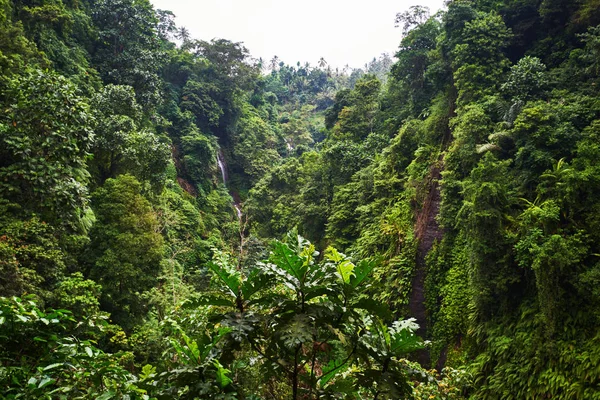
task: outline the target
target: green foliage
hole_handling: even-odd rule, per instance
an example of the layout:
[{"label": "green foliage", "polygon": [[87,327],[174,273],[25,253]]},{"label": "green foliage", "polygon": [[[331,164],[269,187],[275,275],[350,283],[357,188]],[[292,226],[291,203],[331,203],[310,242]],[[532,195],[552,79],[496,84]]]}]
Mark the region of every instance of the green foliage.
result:
[{"label": "green foliage", "polygon": [[97,123],[95,131],[96,136],[93,151],[94,157],[90,167],[97,170],[98,178],[100,184],[110,178],[114,178],[123,173],[130,173],[141,181],[147,181],[155,187],[160,187],[164,179],[164,173],[169,156],[169,145],[143,125],[144,120],[142,110],[136,101],[132,86],[106,85],[94,98],[92,102]]},{"label": "green foliage", "polygon": [[160,264],[163,254],[163,238],[158,232],[158,221],[150,203],[141,196],[141,184],[130,175],[121,175],[115,179],[109,179],[93,195],[93,205],[98,220],[90,233],[91,243],[86,255],[86,260],[89,266],[89,276],[103,286],[101,303],[104,310],[111,312],[113,319],[124,326],[131,327],[136,319],[141,317],[145,306],[139,294],[154,286],[160,270]]},{"label": "green foliage", "polygon": [[[434,17],[418,6],[395,16],[403,31],[395,65],[386,53],[357,69],[334,69],[322,57],[317,66],[252,59],[244,45],[223,39],[193,40],[185,28],[177,29],[172,12],[154,10],[148,0],[0,2],[0,67],[3,116],[0,120],[0,295],[26,297],[0,300],[0,398],[246,398],[407,398],[428,399],[595,398],[598,391],[598,339],[600,268],[600,191],[599,0],[452,1]],[[418,350],[413,359],[426,361],[428,351],[440,372],[427,370],[401,357]],[[282,237],[294,226],[315,245],[294,232],[266,249],[267,237]],[[418,318],[419,333],[434,342],[424,349],[411,316]]]},{"label": "green foliage", "polygon": [[196,118],[196,124],[200,127],[206,129],[210,129],[218,126],[220,118],[225,114],[217,101],[222,92],[217,85],[213,83],[203,82],[188,80],[183,89],[182,100],[180,104],[181,109],[193,113]]},{"label": "green foliage", "polygon": [[86,157],[92,143],[93,137],[91,126],[92,120],[87,103],[76,92],[76,87],[65,78],[54,73],[37,70],[26,70],[23,75],[9,79],[4,89],[3,104],[5,112],[0,123],[0,182],[0,196],[21,205],[26,212],[39,212],[43,218],[72,229],[83,229],[82,220],[87,209],[87,190],[86,185],[89,175],[86,169]]},{"label": "green foliage", "polygon": [[[227,265],[221,256],[210,266],[226,289],[215,295],[201,297],[199,302],[229,309],[228,313],[218,312],[215,317],[219,324],[229,328],[229,337],[257,355],[268,376],[286,375],[293,397],[332,394],[343,388],[355,387],[352,391],[355,396],[366,390],[374,397],[391,398],[411,392],[407,377],[413,373],[396,359],[422,347],[422,342],[414,333],[417,326],[411,321],[396,322],[389,328],[380,317],[386,311],[364,295],[364,290],[368,287],[373,264],[366,262],[355,264],[332,247],[325,252],[323,261],[317,262],[318,253],[312,244],[300,236],[290,232],[285,242],[274,242],[268,264],[258,264],[247,276]],[[364,367],[350,368],[355,364],[365,362]]]},{"label": "green foliage", "polygon": [[[438,19],[430,18],[409,31],[401,41],[399,51],[395,54],[399,61],[393,65],[390,74],[390,80],[388,90],[384,95],[387,103],[393,107],[394,113],[399,112],[402,117],[412,116],[417,117],[423,116],[435,92],[436,86],[434,71],[439,68],[439,57],[435,50],[437,38],[441,27]],[[398,115],[390,115],[390,118],[398,119]]]},{"label": "green foliage", "polygon": [[72,311],[74,316],[81,318],[82,317],[99,315],[100,311],[100,305],[99,300],[101,296],[102,286],[91,280],[84,279],[83,274],[78,272],[60,281],[53,293],[54,297],[53,303],[57,304],[61,307]]},{"label": "green foliage", "polygon": [[254,182],[265,174],[271,167],[277,163],[279,156],[276,150],[276,139],[275,134],[269,124],[261,118],[256,109],[250,106],[246,106],[241,110],[241,114],[236,126],[236,136],[233,143],[232,154],[235,166],[243,171],[250,177],[250,183]]},{"label": "green foliage", "polygon": [[181,146],[184,153],[183,159],[185,170],[185,174],[190,177],[197,187],[206,190],[210,187],[210,177],[214,176],[214,172],[216,165],[216,145],[215,140],[193,129],[189,134],[181,137]]},{"label": "green foliage", "polygon": [[165,54],[161,51],[157,33],[157,21],[153,8],[149,1],[119,0],[103,0],[94,6],[92,13],[92,21],[98,29],[98,39],[95,44],[92,54],[92,60],[104,82],[119,85],[127,85],[134,88],[138,102],[145,107],[144,112],[148,113],[161,102],[161,81],[158,73],[165,61]]},{"label": "green foliage", "polygon": [[2,330],[0,337],[0,355],[2,362],[0,368],[1,396],[6,399],[29,398],[43,399],[62,398],[110,398],[127,396],[134,399],[148,399],[146,390],[140,388],[137,378],[119,364],[125,357],[107,354],[96,348],[92,341],[74,337],[70,334],[77,322],[68,310],[44,310],[29,298],[9,298],[0,297],[0,326]]},{"label": "green foliage", "polygon": [[[482,399],[503,397],[508,399],[517,398],[533,399],[541,395],[549,395],[561,398],[594,399],[598,396],[598,381],[597,377],[598,365],[597,335],[592,331],[585,341],[578,343],[575,338],[578,334],[573,324],[580,318],[585,318],[581,312],[575,312],[563,327],[562,339],[548,343],[544,333],[545,323],[529,304],[524,304],[517,320],[509,324],[499,324],[492,328],[486,350],[479,355],[472,365],[473,371],[476,375],[475,385],[480,388],[478,392]],[[508,376],[513,378],[509,381],[504,380]]]},{"label": "green foliage", "polygon": [[0,67],[3,76],[18,72],[24,68],[26,64],[31,65],[47,66],[49,62],[43,53],[39,52],[35,45],[25,35],[22,22],[17,20],[13,19],[14,11],[14,6],[10,0],[3,0],[0,4]]},{"label": "green foliage", "polygon": [[56,235],[56,229],[42,221],[35,216],[22,220],[11,218],[7,207],[2,207],[4,216],[0,221],[0,255],[0,293],[9,296],[20,296],[26,293],[32,293],[45,300],[50,298],[53,287],[62,277],[65,271],[65,254],[59,245]]},{"label": "green foliage", "polygon": [[507,81],[502,85],[501,90],[509,97],[517,101],[526,101],[540,97],[548,86],[549,82],[546,72],[546,66],[538,58],[527,56],[518,61],[518,63],[512,67]]},{"label": "green foliage", "polygon": [[479,15],[476,19],[465,22],[457,42],[451,53],[455,84],[458,91],[458,106],[463,105],[469,102],[481,99],[482,95],[490,94],[498,86],[498,82],[508,65],[508,61],[501,51],[506,45],[511,36],[510,31],[506,27],[500,15],[493,13]]},{"label": "green foliage", "polygon": [[459,346],[467,347],[465,335],[469,328],[469,319],[464,317],[472,311],[473,288],[469,279],[469,258],[470,254],[465,237],[446,238],[428,254],[427,267],[428,265],[426,288],[427,294],[428,310],[435,310],[430,317],[433,327],[432,359],[439,361],[439,357],[447,357],[448,365],[461,365],[464,361],[464,349]]},{"label": "green foliage", "polygon": [[337,117],[337,122],[332,131],[332,136],[338,140],[343,139],[357,141],[363,140],[368,134],[373,133],[375,126],[375,118],[378,107],[377,101],[381,87],[381,83],[376,77],[367,75],[359,80],[350,94],[348,100],[348,106],[343,107],[340,111]]}]

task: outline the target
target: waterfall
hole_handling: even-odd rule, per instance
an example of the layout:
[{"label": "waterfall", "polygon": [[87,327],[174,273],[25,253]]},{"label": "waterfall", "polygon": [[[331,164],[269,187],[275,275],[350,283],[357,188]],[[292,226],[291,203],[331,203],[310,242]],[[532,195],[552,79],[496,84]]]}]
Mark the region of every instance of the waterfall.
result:
[{"label": "waterfall", "polygon": [[236,192],[229,191],[227,182],[228,182],[227,168],[224,156],[220,148],[217,153],[217,164],[222,176],[223,183],[228,190],[233,200],[233,206],[236,212],[237,217],[241,221],[242,217],[242,213],[239,196]]},{"label": "waterfall", "polygon": [[225,167],[225,163],[222,151],[219,149],[217,153],[217,161],[218,167],[221,173],[223,182],[226,187],[227,185],[227,173]]}]

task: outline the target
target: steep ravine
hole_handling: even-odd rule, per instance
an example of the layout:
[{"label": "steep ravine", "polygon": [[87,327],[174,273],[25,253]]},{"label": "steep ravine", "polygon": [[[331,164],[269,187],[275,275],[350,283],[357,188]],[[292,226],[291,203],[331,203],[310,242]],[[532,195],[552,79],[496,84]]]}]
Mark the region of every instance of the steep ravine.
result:
[{"label": "steep ravine", "polygon": [[[425,301],[426,258],[435,243],[441,241],[443,236],[443,232],[436,220],[440,210],[441,199],[439,182],[441,178],[441,169],[439,163],[437,163],[431,167],[430,175],[429,192],[422,208],[417,215],[415,229],[415,233],[418,241],[415,271],[412,284],[412,289],[409,301],[409,308],[411,316],[415,318],[419,326],[417,333],[420,337],[427,338],[427,313]],[[424,366],[430,366],[430,355],[428,350],[422,350],[416,354],[416,358],[419,363]]]}]

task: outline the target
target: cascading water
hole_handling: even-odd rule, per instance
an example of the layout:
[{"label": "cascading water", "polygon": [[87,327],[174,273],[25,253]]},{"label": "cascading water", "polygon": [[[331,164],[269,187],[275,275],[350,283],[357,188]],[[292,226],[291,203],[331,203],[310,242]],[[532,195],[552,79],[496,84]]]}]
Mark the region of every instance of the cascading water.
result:
[{"label": "cascading water", "polygon": [[234,203],[234,207],[236,210],[236,212],[239,220],[240,219],[241,221],[242,216],[242,212],[240,206],[236,203]]},{"label": "cascading water", "polygon": [[223,183],[227,186],[227,174],[225,169],[223,156],[221,150],[219,150],[217,154],[217,164],[222,176]]},{"label": "cascading water", "polygon": [[[228,180],[227,170],[225,160],[220,148],[217,153],[217,164],[221,174],[223,182],[226,188],[228,188],[227,184]],[[235,208],[238,219],[241,220],[242,214],[241,207],[238,200],[240,198],[234,193],[230,192],[234,200],[233,203],[234,208]]]}]

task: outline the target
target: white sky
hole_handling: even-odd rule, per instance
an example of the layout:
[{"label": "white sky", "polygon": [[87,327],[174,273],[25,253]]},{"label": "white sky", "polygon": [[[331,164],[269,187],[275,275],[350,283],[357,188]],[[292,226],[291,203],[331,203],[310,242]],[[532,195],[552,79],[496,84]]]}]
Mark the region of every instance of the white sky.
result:
[{"label": "white sky", "polygon": [[393,56],[401,38],[401,28],[394,28],[395,15],[414,5],[427,5],[433,14],[443,6],[443,0],[362,0],[194,0],[151,0],[156,9],[171,10],[176,16],[176,25],[186,27],[190,32],[192,38],[206,40],[221,38],[244,43],[253,57],[268,61],[275,55],[288,64],[308,61],[314,66],[321,56],[333,67],[342,67],[347,64],[356,69],[386,51]]}]

